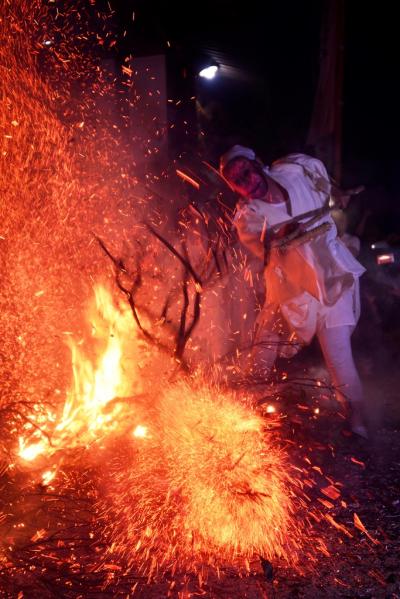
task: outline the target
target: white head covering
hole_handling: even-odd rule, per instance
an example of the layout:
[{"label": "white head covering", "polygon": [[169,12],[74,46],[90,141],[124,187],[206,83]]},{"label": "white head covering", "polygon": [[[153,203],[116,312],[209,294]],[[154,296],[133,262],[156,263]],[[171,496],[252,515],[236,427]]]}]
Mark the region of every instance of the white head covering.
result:
[{"label": "white head covering", "polygon": [[220,157],[220,173],[223,174],[223,171],[227,164],[235,158],[240,157],[244,157],[250,160],[256,160],[256,154],[252,149],[236,144]]}]

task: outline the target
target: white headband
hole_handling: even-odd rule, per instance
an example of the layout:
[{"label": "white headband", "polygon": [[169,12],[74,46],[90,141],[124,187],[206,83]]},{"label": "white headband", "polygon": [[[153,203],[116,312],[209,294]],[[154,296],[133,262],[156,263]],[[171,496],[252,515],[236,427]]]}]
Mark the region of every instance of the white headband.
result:
[{"label": "white headband", "polygon": [[220,173],[222,174],[224,169],[229,162],[238,157],[244,157],[250,160],[256,160],[256,154],[252,149],[236,144],[220,157]]}]

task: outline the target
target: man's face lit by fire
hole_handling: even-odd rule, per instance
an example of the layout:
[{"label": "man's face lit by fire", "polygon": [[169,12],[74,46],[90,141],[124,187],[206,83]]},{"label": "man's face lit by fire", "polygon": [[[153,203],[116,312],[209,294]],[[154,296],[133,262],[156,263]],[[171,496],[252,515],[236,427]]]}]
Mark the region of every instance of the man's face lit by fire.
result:
[{"label": "man's face lit by fire", "polygon": [[268,187],[268,183],[260,165],[255,161],[250,160],[244,157],[237,157],[230,161],[225,167],[223,173],[231,188],[239,194],[249,199],[259,199],[263,198],[267,195]]}]

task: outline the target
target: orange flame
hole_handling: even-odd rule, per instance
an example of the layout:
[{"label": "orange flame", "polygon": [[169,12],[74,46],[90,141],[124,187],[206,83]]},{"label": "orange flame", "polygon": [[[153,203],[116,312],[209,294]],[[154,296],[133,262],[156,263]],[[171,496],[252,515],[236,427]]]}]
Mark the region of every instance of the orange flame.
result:
[{"label": "orange flame", "polygon": [[57,450],[87,445],[103,437],[118,428],[123,419],[122,412],[126,409],[126,405],[122,400],[142,392],[142,385],[139,368],[139,357],[140,345],[129,308],[116,306],[109,291],[99,285],[95,287],[95,304],[89,312],[89,321],[92,325],[91,344],[85,344],[86,352],[93,354],[88,358],[82,348],[83,342],[70,341],[74,386],[68,393],[61,417],[57,424],[51,430],[48,422],[45,428],[35,430],[29,439],[19,438],[19,456],[26,461],[34,461],[37,457],[45,454],[50,455]]},{"label": "orange flame", "polygon": [[67,431],[67,436],[76,435],[85,429],[93,439],[99,434],[115,429],[118,425],[118,418],[123,408],[122,403],[116,403],[110,408],[110,403],[117,398],[125,398],[142,392],[142,385],[138,368],[137,340],[136,331],[132,322],[132,315],[128,307],[120,309],[116,307],[109,292],[104,287],[96,286],[95,291],[96,302],[95,311],[90,314],[93,338],[107,344],[104,352],[100,357],[96,368],[90,359],[86,358],[76,343],[71,344],[72,360],[74,376],[74,389],[70,392],[64,408],[61,422],[56,426],[56,431]]}]

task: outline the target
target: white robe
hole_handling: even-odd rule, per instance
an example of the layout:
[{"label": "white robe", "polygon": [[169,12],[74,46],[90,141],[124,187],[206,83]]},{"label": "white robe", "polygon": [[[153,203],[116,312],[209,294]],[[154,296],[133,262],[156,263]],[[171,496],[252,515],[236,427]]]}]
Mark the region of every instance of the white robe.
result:
[{"label": "white robe", "polygon": [[[259,326],[270,327],[277,311],[285,319],[289,334],[295,333],[301,342],[309,343],[322,319],[327,328],[345,325],[356,326],[360,311],[358,279],[365,270],[338,237],[336,227],[330,214],[325,214],[312,227],[328,222],[331,226],[327,232],[308,242],[282,253],[274,249],[265,268],[266,290],[266,301],[259,319]],[[262,235],[268,227],[309,211],[323,207],[329,197],[330,189],[328,176],[324,166],[320,161],[301,154],[293,154],[265,169],[266,174],[286,190],[289,201],[276,204],[253,198],[245,203],[240,203],[234,220],[241,242],[261,258],[263,254]]]}]

